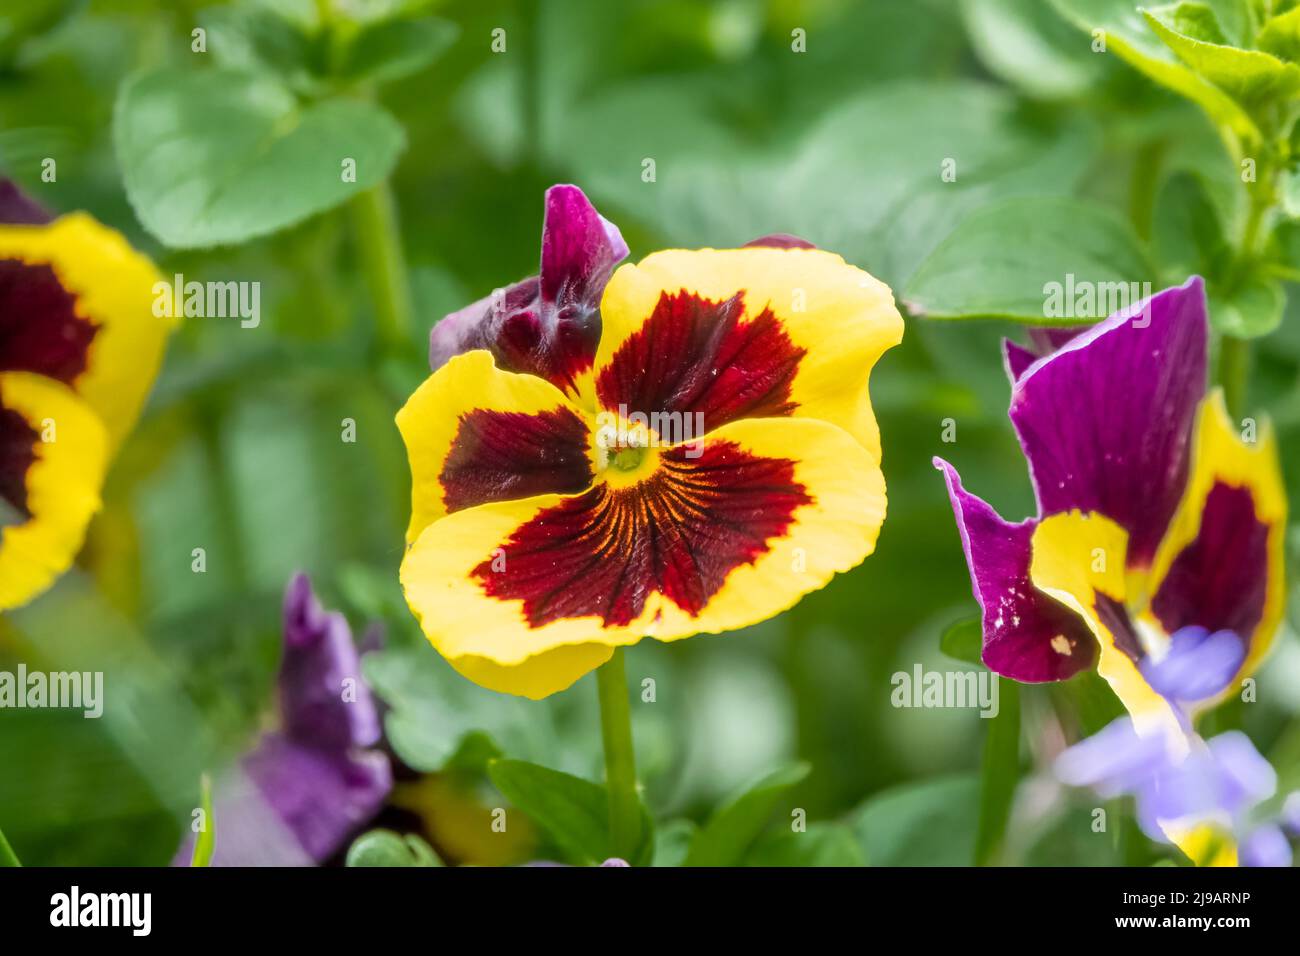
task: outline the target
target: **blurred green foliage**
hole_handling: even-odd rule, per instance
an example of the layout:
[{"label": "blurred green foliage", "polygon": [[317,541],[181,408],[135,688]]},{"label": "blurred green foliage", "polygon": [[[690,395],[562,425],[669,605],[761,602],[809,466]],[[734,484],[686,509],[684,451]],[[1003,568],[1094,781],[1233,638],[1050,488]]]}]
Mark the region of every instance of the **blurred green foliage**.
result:
[{"label": "blurred green foliage", "polygon": [[[1049,250],[1057,274],[1072,260],[1069,241],[1098,232],[1097,269],[1166,282],[1225,259],[1221,244],[1249,215],[1222,123],[1241,138],[1259,131],[1257,90],[1241,89],[1246,105],[1205,82],[1123,10],[1108,56],[1094,53],[1089,34],[1038,0],[628,0],[505,0],[379,3],[374,20],[321,27],[319,4],[269,0],[214,6],[183,0],[95,0],[41,4],[41,15],[0,14],[0,166],[53,211],[86,209],[153,256],[165,276],[262,282],[263,323],[255,330],[221,318],[189,320],[175,337],[147,414],[119,458],[79,567],[42,598],[0,624],[0,664],[105,669],[109,705],[103,721],[47,712],[0,713],[0,823],[25,863],[165,863],[199,799],[199,779],[245,750],[272,710],[282,587],[298,568],[357,626],[382,620],[388,646],[366,659],[366,675],[385,703],[389,744],[409,768],[438,777],[400,785],[396,797],[436,848],[383,833],[353,847],[354,861],[498,862],[575,856],[546,826],[502,852],[467,840],[463,823],[496,803],[491,782],[522,760],[590,780],[602,779],[593,678],[539,704],[490,693],[457,676],[421,639],[396,584],[410,489],[393,414],[425,372],[425,334],[438,317],[536,269],[543,188],[575,181],[623,231],[636,258],[662,246],[729,246],[778,230],[801,235],[882,277],[918,312],[1012,317],[1045,274],[1017,272],[1014,249]],[[969,578],[933,454],[944,454],[1007,516],[1030,513],[1030,484],[1008,423],[998,337],[1015,329],[998,321],[944,323],[918,317],[872,378],[891,504],[876,555],[779,618],[732,636],[636,646],[626,660],[632,687],[654,678],[654,703],[632,699],[639,768],[656,829],[655,861],[964,864],[976,856],[984,725],[973,710],[894,710],[889,677],[900,669],[965,666],[942,654],[939,635],[972,614]],[[379,336],[356,231],[337,191],[287,205],[268,181],[231,174],[240,218],[198,234],[162,188],[177,156],[128,120],[147,91],[152,116],[199,140],[198,164],[238,148],[246,113],[280,137],[276,117],[302,97],[340,103],[316,131],[281,155],[290,165],[331,137],[361,137],[397,200],[416,323],[396,344]],[[1087,798],[1067,795],[1035,771],[1066,735],[1095,729],[1114,701],[1082,677],[1063,688],[1022,687],[1019,734],[995,758],[1025,772],[1000,853],[980,851],[1003,862],[1105,864],[1150,857],[1088,830]],[[1280,225],[1272,271],[1231,282],[1240,328],[1282,322],[1256,349],[1250,407],[1269,409],[1279,430],[1292,495],[1300,476],[1300,304],[1279,291],[1300,273],[1292,227]],[[1300,771],[1300,650],[1289,627],[1251,705],[1237,716],[1293,786]],[[794,841],[768,821],[789,805],[805,810],[812,840]],[[1053,0],[1074,21],[1125,5]],[[224,111],[178,114],[187,83]],[[971,271],[995,253],[1012,256],[1003,270]],[[192,51],[192,30],[206,24],[208,53]],[[42,158],[57,158],[57,182],[40,181]],[[191,572],[193,548],[207,550],[207,573]],[[265,94],[250,69],[290,92]],[[956,444],[941,441],[944,419],[956,421]],[[506,52],[492,52],[493,30],[505,29]]]}]

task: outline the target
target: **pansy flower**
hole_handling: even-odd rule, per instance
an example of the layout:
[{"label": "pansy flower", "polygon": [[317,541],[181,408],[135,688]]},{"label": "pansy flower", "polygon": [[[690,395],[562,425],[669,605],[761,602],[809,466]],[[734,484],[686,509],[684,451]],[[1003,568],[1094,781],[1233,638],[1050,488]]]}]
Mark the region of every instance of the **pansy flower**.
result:
[{"label": "pansy flower", "polygon": [[1039,514],[1020,523],[1006,522],[983,500],[964,490],[956,470],[940,458],[982,615],[984,662],[997,673],[1026,683],[1065,679],[1094,664],[1132,715],[1138,733],[1161,732],[1186,740],[1192,717],[1255,670],[1279,628],[1283,596],[1282,538],[1286,507],[1274,437],[1268,423],[1232,423],[1218,391],[1206,394],[1207,318],[1203,282],[1196,277],[1076,334],[1039,335],[1033,351],[1007,342],[1004,357],[1013,384],[1010,415],[1030,467]]},{"label": "pansy flower", "polygon": [[[283,655],[278,678],[278,719],[276,728],[262,735],[256,746],[216,783],[213,804],[215,836],[212,865],[316,865],[332,858],[356,832],[376,816],[393,786],[389,757],[379,748],[382,730],[375,701],[361,674],[360,655],[343,614],[323,610],[306,575],[301,573],[292,579],[285,592],[283,616]],[[173,862],[183,866],[191,857],[194,836],[188,834]]]},{"label": "pansy flower", "polygon": [[148,259],[133,250],[121,235],[80,212],[53,219],[7,181],[0,181],[0,610],[20,606],[47,588],[71,563],[81,545],[90,519],[100,506],[100,490],[111,457],[135,421],[160,364],[171,321],[156,318],[151,310],[157,273]]},{"label": "pansy flower", "polygon": [[881,354],[901,339],[902,323],[888,287],[836,256],[793,239],[733,250],[663,251],[609,273],[627,250],[619,235],[574,186],[558,186],[548,191],[540,274],[444,320],[432,336],[435,371],[396,416],[413,468],[412,512],[401,576],[407,599],[432,644],[463,674],[486,687],[539,699],[563,688],[609,659],[615,648],[649,636],[665,641],[737,628],[771,617],[871,553],[886,510],[879,437],[868,394],[868,375]]},{"label": "pansy flower", "polygon": [[1176,684],[1195,678],[1197,667],[1182,671],[1164,660],[1179,648],[1202,655],[1203,667],[1232,668],[1224,687],[1255,669],[1277,631],[1282,608],[1282,537],[1286,507],[1275,443],[1269,424],[1231,423],[1219,391],[1206,394],[1207,317],[1203,282],[1195,277],[1069,338],[1042,357],[1007,342],[1006,365],[1013,381],[1010,416],[1028,460],[1040,513],[1018,525],[1004,521],[982,500],[963,489],[955,468],[941,460],[983,619],[984,663],[1003,676],[1026,682],[1065,679],[1095,663],[1140,725],[1149,720],[1178,721]]}]

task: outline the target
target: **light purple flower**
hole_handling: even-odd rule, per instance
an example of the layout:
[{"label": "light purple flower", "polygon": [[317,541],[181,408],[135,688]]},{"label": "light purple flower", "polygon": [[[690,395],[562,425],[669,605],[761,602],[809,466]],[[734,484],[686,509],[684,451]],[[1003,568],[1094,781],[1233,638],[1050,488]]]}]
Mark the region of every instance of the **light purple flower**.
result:
[{"label": "light purple flower", "polygon": [[[360,658],[346,621],[339,612],[325,612],[314,594],[308,576],[299,574],[288,584],[284,604],[284,652],[278,681],[280,729],[264,734],[254,749],[218,780],[214,795],[215,848],[211,865],[314,865],[330,858],[381,809],[393,783],[388,756],[374,747],[382,735],[375,702],[361,675]],[[189,834],[173,862],[183,866],[190,857],[194,837]]]},{"label": "light purple flower", "polygon": [[629,252],[618,228],[599,215],[580,188],[572,185],[555,185],[546,192],[539,276],[527,278],[444,317],[430,333],[430,366],[435,371],[457,354],[476,349],[489,349],[501,369],[537,375],[574,394],[579,374],[592,366],[601,330],[599,307],[604,288],[615,267]]},{"label": "light purple flower", "polygon": [[[1135,797],[1139,825],[1154,840],[1169,842],[1165,827],[1172,825],[1187,828],[1210,823],[1238,833],[1246,831],[1252,811],[1276,792],[1277,774],[1242,732],[1230,731],[1204,742],[1193,734],[1181,739],[1161,729],[1139,736],[1127,715],[1064,751],[1055,762],[1056,777],[1068,785],[1089,787],[1108,800],[1125,794]],[[1275,840],[1267,834],[1258,836],[1260,858],[1276,851]],[[1248,866],[1246,845],[1242,843],[1241,859]],[[1260,835],[1262,826],[1250,832]]]},{"label": "light purple flower", "polygon": [[1246,652],[1245,644],[1234,632],[1226,630],[1210,633],[1205,627],[1186,626],[1171,635],[1168,652],[1158,661],[1148,655],[1138,663],[1141,673],[1151,687],[1172,702],[1191,703],[1211,698],[1221,692],[1231,681],[1242,665]]},{"label": "light purple flower", "polygon": [[1241,865],[1249,867],[1268,867],[1283,868],[1292,866],[1292,849],[1285,835],[1279,827],[1274,824],[1265,824],[1250,832],[1242,842],[1239,849],[1239,858]]}]

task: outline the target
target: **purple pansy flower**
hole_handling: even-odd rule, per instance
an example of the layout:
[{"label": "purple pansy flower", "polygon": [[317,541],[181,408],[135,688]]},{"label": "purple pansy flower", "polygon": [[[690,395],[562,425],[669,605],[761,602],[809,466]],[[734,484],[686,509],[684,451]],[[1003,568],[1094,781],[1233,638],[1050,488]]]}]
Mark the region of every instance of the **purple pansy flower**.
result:
[{"label": "purple pansy flower", "polygon": [[430,366],[435,371],[456,355],[475,349],[488,349],[502,370],[539,375],[571,394],[576,393],[578,374],[592,366],[601,330],[599,310],[601,295],[615,267],[630,252],[617,227],[599,215],[580,188],[572,185],[555,185],[546,191],[539,276],[523,279],[443,318],[430,333]]},{"label": "purple pansy flower", "polygon": [[[1274,821],[1251,821],[1253,811],[1276,792],[1277,774],[1244,734],[1234,730],[1205,741],[1197,736],[1171,733],[1162,728],[1140,735],[1127,715],[1063,752],[1054,764],[1057,778],[1068,785],[1090,787],[1107,800],[1124,794],[1135,797],[1139,824],[1152,839],[1180,844],[1198,862],[1231,863],[1234,846],[1241,864],[1249,866],[1290,866],[1290,846]],[[1197,850],[1206,852],[1205,859],[1196,859]]]},{"label": "purple pansy flower", "polygon": [[1206,393],[1208,323],[1203,282],[1196,276],[1084,330],[1033,330],[1030,348],[1006,342],[1003,354],[1012,389],[1010,416],[1029,466],[1038,505],[1037,515],[1019,523],[1007,522],[982,500],[963,488],[955,467],[936,457],[935,464],[944,474],[983,620],[983,661],[995,672],[1026,683],[1065,679],[1096,664],[1143,730],[1155,723],[1177,728],[1193,700],[1207,702],[1256,667],[1277,632],[1282,607],[1282,542],[1286,505],[1273,435],[1267,424],[1230,422],[1219,393]]},{"label": "purple pansy flower", "polygon": [[[375,702],[360,673],[360,658],[343,614],[323,610],[306,575],[300,573],[289,582],[284,601],[284,653],[279,675],[279,728],[266,734],[216,785],[213,813],[216,836],[212,865],[313,865],[325,861],[380,810],[393,784],[388,756],[377,748],[382,731]],[[174,862],[182,865],[191,857],[192,835],[180,848]]]}]

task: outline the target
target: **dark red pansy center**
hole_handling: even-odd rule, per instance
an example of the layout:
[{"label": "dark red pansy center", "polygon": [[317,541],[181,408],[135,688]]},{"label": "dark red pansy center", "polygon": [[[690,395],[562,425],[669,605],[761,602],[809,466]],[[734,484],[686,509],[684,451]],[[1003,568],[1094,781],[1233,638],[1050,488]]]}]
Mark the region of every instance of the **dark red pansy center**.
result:
[{"label": "dark red pansy center", "polygon": [[739,418],[788,416],[795,410],[790,388],[805,350],[796,346],[768,307],[744,322],[743,292],[717,302],[683,290],[676,294],[662,293],[649,319],[619,347],[596,381],[597,395],[602,408],[629,413],[701,415],[706,432]]},{"label": "dark red pansy center", "polygon": [[0,405],[0,527],[22,523],[32,517],[28,507],[26,480],[28,472],[36,460],[39,436],[22,415]]},{"label": "dark red pansy center", "polygon": [[588,427],[581,417],[565,407],[533,414],[477,409],[462,416],[440,476],[446,507],[450,513],[484,503],[516,499],[544,493],[575,493],[591,486],[592,476],[588,454]]},{"label": "dark red pansy center", "polygon": [[768,551],[772,541],[788,533],[795,510],[813,500],[794,476],[794,461],[753,456],[732,442],[712,440],[693,459],[685,447],[665,450],[653,475],[634,485],[614,488],[605,483],[534,516],[504,542],[504,568],[488,557],[472,571],[488,595],[505,600],[520,600],[530,626],[539,627],[558,619],[599,616],[606,626],[628,625],[643,613],[648,597],[659,592],[692,616],[697,615],[738,567],[751,564]]},{"label": "dark red pansy center", "polygon": [[30,371],[71,384],[86,370],[89,348],[98,330],[97,325],[78,314],[76,297],[65,289],[50,266],[0,258],[0,371]]},{"label": "dark red pansy center", "polygon": [[1211,631],[1230,630],[1247,640],[1262,619],[1269,575],[1268,526],[1258,520],[1251,490],[1216,482],[1207,496],[1197,537],[1174,559],[1152,602],[1152,609],[1168,634],[1187,626],[1196,624]]}]

